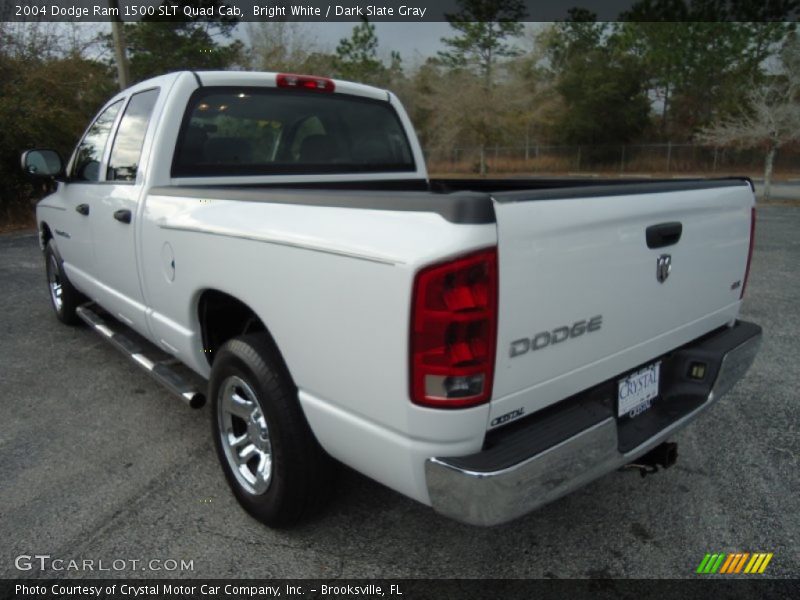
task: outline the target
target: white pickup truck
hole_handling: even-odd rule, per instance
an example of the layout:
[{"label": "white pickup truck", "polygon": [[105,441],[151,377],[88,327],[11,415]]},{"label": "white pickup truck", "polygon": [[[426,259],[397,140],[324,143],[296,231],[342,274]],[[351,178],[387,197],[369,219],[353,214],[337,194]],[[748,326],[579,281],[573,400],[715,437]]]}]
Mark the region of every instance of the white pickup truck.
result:
[{"label": "white pickup truck", "polygon": [[761,328],[737,319],[747,280],[754,235],[754,193],[748,179],[648,181],[502,180],[430,180],[410,119],[392,92],[343,81],[289,74],[234,72],[178,72],[142,82],[111,98],[91,124],[66,165],[53,150],[29,150],[21,159],[27,174],[57,182],[55,192],[38,202],[37,218],[53,309],[63,323],[84,320],[193,407],[210,398],[214,442],[227,480],[243,508],[267,524],[282,527],[299,519],[323,499],[338,461],[458,521],[485,526],[506,522],[631,462],[646,470],[672,464],[677,454],[667,439],[716,401],[747,371],[759,347]]}]

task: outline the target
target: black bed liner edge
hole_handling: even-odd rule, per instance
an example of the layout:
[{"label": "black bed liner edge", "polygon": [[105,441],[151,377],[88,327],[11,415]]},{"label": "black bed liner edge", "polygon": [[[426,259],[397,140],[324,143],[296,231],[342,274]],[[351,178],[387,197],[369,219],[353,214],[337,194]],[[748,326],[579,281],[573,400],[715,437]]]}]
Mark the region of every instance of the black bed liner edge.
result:
[{"label": "black bed liner edge", "polygon": [[149,189],[151,195],[327,207],[353,208],[394,211],[434,213],[455,224],[490,224],[496,222],[493,202],[504,203],[583,198],[710,189],[746,185],[753,189],[749,179],[743,177],[719,179],[649,180],[505,179],[499,180],[475,179],[436,179],[429,182],[427,191],[423,182],[416,180],[401,181],[304,184],[263,184],[184,186],[160,186]]}]

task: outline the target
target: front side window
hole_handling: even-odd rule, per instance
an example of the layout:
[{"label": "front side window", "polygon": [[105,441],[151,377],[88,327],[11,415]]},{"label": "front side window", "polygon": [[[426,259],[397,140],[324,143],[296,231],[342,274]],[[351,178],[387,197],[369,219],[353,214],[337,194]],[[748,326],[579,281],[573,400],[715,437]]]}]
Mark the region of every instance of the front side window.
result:
[{"label": "front side window", "polygon": [[112,148],[108,166],[106,179],[110,181],[135,182],[144,140],[152,112],[159,94],[157,88],[134,94],[131,98],[121,120]]},{"label": "front side window", "polygon": [[179,139],[172,171],[173,176],[263,175],[349,173],[414,171],[415,167],[409,142],[394,110],[388,102],[364,99],[347,95],[247,88],[203,88],[194,94],[189,103]]},{"label": "front side window", "polygon": [[109,137],[115,118],[122,105],[122,99],[106,108],[94,121],[75,151],[70,174],[71,179],[80,182],[95,182],[99,180],[100,172],[100,165],[105,147]]}]

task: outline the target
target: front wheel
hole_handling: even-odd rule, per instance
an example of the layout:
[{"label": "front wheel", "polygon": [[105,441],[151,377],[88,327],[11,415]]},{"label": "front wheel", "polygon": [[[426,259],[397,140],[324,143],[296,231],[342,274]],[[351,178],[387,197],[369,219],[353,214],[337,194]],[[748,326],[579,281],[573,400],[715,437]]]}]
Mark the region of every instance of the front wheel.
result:
[{"label": "front wheel", "polygon": [[46,271],[51,303],[56,317],[63,323],[70,325],[78,324],[80,320],[76,312],[77,307],[86,299],[73,287],[63,270],[63,263],[51,239],[47,244],[45,250]]},{"label": "front wheel", "polygon": [[335,465],[318,444],[303,414],[297,398],[297,390],[273,346],[264,334],[250,334],[236,338],[224,344],[216,354],[209,383],[209,395],[212,411],[212,429],[216,450],[227,480],[236,498],[249,514],[268,525],[278,527],[292,524],[313,510],[327,497]]}]

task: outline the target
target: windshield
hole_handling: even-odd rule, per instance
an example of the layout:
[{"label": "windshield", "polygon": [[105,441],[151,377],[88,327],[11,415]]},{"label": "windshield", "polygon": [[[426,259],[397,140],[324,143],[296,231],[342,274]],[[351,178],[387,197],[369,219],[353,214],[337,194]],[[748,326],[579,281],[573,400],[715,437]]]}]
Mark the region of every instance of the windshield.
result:
[{"label": "windshield", "polygon": [[388,102],[366,99],[340,94],[289,91],[258,88],[202,88],[193,95],[189,102],[179,138],[172,172],[173,176],[320,174],[414,171],[415,167],[408,139],[394,110]]}]

